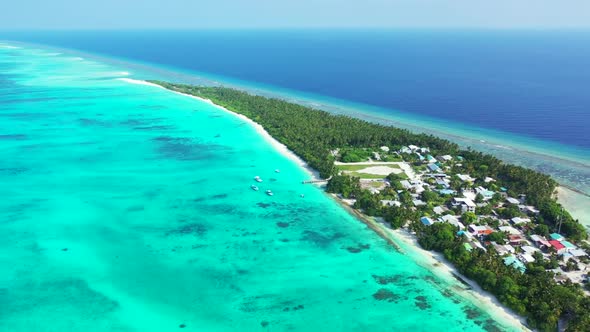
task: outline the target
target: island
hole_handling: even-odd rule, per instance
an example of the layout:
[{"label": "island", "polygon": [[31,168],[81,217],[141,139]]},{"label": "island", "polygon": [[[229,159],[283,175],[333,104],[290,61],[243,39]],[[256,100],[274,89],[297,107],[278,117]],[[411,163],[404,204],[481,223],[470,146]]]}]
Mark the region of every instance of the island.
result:
[{"label": "island", "polygon": [[207,100],[232,112],[245,116],[261,126],[272,136],[302,159],[326,181],[326,191],[360,215],[393,229],[403,229],[414,235],[422,248],[439,252],[464,276],[471,279],[516,313],[526,318],[531,328],[543,331],[590,331],[590,287],[588,283],[590,245],[585,228],[557,203],[555,194],[558,183],[549,176],[526,168],[505,163],[494,157],[431,135],[413,133],[407,130],[381,125],[342,115],[337,115],[275,98],[269,98],[226,87],[195,86],[157,81],[148,81],[170,90]]}]

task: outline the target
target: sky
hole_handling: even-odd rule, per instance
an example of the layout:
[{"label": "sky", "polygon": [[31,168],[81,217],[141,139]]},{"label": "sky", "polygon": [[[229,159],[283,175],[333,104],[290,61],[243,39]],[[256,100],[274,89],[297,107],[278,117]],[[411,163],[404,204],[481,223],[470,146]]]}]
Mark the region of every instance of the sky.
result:
[{"label": "sky", "polygon": [[590,0],[20,0],[16,1],[2,0],[0,7],[0,30],[23,29],[158,29],[162,28],[179,29],[258,28],[331,28],[340,27],[363,28],[484,28],[499,29],[522,28],[547,29],[562,28],[590,28]]}]

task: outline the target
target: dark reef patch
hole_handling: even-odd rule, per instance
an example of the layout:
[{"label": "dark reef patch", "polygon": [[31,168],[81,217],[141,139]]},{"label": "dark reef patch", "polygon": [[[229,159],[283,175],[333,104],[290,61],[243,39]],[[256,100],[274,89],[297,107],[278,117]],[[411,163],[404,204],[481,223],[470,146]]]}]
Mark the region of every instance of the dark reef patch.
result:
[{"label": "dark reef patch", "polygon": [[108,122],[100,120],[85,118],[81,118],[77,121],[83,126],[90,126],[107,127],[111,127],[111,124]]},{"label": "dark reef patch", "polygon": [[417,296],[413,299],[415,299],[415,305],[422,310],[425,310],[431,308],[431,305],[427,302],[427,298],[424,296]]},{"label": "dark reef patch", "polygon": [[152,139],[152,141],[159,143],[157,150],[158,153],[165,158],[181,160],[181,161],[200,160],[210,159],[214,160],[218,153],[228,153],[229,149],[225,146],[210,143],[200,142],[194,139],[183,137],[159,136]]},{"label": "dark reef patch", "polygon": [[400,299],[400,296],[396,294],[391,291],[384,288],[382,288],[372,295],[374,299],[379,301],[396,302]]},{"label": "dark reef patch", "polygon": [[347,247],[346,250],[347,250],[351,253],[359,253],[370,248],[370,245],[368,244],[358,244],[356,247],[352,246]]},{"label": "dark reef patch", "polygon": [[10,175],[17,175],[25,172],[29,170],[26,168],[18,167],[16,168],[0,168],[0,174],[2,173]]},{"label": "dark reef patch", "polygon": [[340,233],[327,234],[323,234],[318,232],[309,230],[302,231],[302,236],[301,240],[309,242],[314,244],[320,247],[327,247],[333,242],[343,237],[344,235]]},{"label": "dark reef patch", "polygon": [[126,209],[127,212],[135,212],[142,211],[146,208],[142,205],[134,205],[136,206],[131,206]]},{"label": "dark reef patch", "polygon": [[193,235],[199,237],[203,237],[206,233],[208,231],[208,227],[202,224],[198,223],[194,223],[190,224],[187,224],[170,231],[166,233],[166,236],[177,235]]},{"label": "dark reef patch", "polygon": [[84,280],[73,278],[69,278],[43,282],[33,281],[21,281],[16,285],[8,289],[0,289],[0,301],[2,304],[2,315],[19,314],[45,314],[48,312],[67,312],[74,313],[75,317],[65,316],[61,318],[75,323],[76,317],[92,317],[98,319],[105,317],[117,309],[120,305],[115,301],[110,299],[104,295],[90,288]]},{"label": "dark reef patch", "polygon": [[466,306],[464,307],[463,308],[463,312],[466,314],[467,318],[471,320],[475,320],[481,316],[481,312],[475,308]]},{"label": "dark reef patch", "polygon": [[285,228],[289,227],[290,224],[286,222],[277,222],[276,225],[281,228]]},{"label": "dark reef patch", "polygon": [[146,131],[156,131],[167,130],[171,130],[175,129],[175,127],[170,125],[155,125],[151,126],[147,125],[148,126],[139,126],[133,127],[133,130]]},{"label": "dark reef patch", "polygon": [[272,203],[257,202],[259,203],[255,204],[259,207],[266,209],[267,208],[273,205],[272,204]]},{"label": "dark reef patch", "polygon": [[395,274],[397,275],[388,276],[384,276],[372,275],[372,276],[378,284],[383,285],[391,284],[391,283],[395,284],[400,282],[404,277],[404,276],[400,274]]},{"label": "dark reef patch", "polygon": [[4,140],[8,141],[9,140],[15,140],[17,141],[24,140],[28,139],[28,136],[23,134],[2,134],[4,135],[0,135],[0,141]]}]

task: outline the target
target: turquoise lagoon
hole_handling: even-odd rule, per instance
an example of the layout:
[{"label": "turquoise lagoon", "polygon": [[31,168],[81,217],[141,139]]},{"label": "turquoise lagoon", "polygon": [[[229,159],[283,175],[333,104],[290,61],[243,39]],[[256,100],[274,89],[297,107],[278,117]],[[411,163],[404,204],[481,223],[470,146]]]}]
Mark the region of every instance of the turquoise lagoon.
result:
[{"label": "turquoise lagoon", "polygon": [[[0,331],[150,331],[303,330],[379,331],[396,329],[419,331],[447,330],[456,331],[512,330],[517,329],[460,296],[462,286],[456,281],[442,279],[392,247],[340,207],[316,187],[301,185],[308,173],[274,149],[246,122],[209,104],[154,87],[130,84],[117,79],[128,75],[126,69],[64,53],[30,47],[16,48],[3,44],[0,48],[0,177],[4,195],[0,203]],[[249,188],[256,174],[264,178],[257,193]],[[271,197],[263,193],[270,188],[276,194]]]}]

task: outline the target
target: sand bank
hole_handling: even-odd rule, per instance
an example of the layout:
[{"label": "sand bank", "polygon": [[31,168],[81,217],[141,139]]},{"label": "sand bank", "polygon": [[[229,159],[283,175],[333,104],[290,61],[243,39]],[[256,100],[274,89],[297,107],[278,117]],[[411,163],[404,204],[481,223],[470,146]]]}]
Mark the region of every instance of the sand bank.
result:
[{"label": "sand bank", "polygon": [[590,197],[582,193],[576,191],[564,186],[559,186],[557,189],[557,196],[558,202],[562,204],[567,211],[576,219],[578,219],[580,223],[584,225],[588,228],[590,228]]}]

